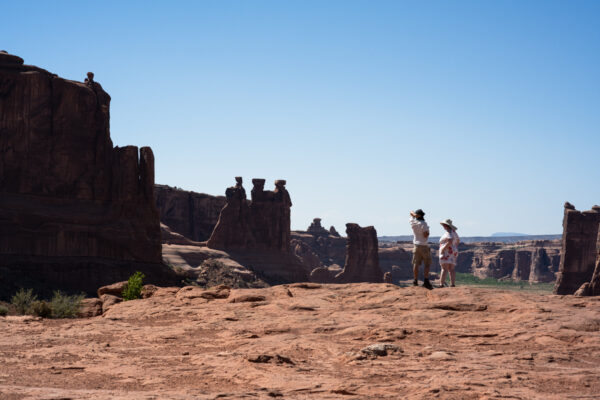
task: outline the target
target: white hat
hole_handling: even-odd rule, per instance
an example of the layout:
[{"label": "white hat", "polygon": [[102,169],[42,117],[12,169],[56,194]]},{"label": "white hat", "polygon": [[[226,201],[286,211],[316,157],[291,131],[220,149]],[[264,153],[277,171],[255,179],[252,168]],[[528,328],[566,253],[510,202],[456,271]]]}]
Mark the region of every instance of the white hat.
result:
[{"label": "white hat", "polygon": [[440,223],[440,224],[449,226],[451,229],[456,230],[457,230],[457,227],[453,225],[453,223],[451,219],[447,219],[441,222]]}]

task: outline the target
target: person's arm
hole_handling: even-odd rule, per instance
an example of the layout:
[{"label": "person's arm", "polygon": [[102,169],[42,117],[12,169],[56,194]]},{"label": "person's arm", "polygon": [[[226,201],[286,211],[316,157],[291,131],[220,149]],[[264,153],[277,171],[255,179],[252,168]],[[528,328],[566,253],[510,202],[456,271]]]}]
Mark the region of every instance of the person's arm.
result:
[{"label": "person's arm", "polygon": [[424,232],[424,236],[427,240],[429,237],[430,233],[428,230]]}]

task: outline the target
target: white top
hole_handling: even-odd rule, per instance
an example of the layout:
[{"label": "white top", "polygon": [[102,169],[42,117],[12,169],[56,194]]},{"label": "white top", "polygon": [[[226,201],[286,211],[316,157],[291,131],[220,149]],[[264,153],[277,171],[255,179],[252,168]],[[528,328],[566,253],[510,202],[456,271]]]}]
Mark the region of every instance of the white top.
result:
[{"label": "white top", "polygon": [[411,226],[414,233],[414,237],[413,242],[416,245],[428,245],[428,240],[424,234],[429,232],[429,228],[427,224],[424,220],[418,220],[412,216],[409,221]]},{"label": "white top", "polygon": [[[458,253],[458,245],[460,241],[458,234],[454,231],[450,232],[446,231],[440,239],[440,243],[439,254],[440,264],[449,264],[456,265]],[[449,244],[448,246],[443,246]]]}]

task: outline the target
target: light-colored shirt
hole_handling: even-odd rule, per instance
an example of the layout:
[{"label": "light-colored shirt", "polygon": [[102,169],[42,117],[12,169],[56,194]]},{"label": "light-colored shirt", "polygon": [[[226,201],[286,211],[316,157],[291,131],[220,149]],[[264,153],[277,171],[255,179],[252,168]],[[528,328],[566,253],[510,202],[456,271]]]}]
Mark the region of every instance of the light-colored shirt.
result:
[{"label": "light-colored shirt", "polygon": [[[459,237],[456,231],[448,232],[446,231],[440,239],[440,243],[439,254],[440,264],[449,264],[456,265],[458,253],[458,245],[460,241]],[[451,244],[448,246],[444,247],[447,243]]]},{"label": "light-colored shirt", "polygon": [[410,221],[409,221],[413,231],[414,235],[413,243],[416,245],[428,245],[428,240],[425,234],[429,232],[429,228],[425,220],[419,220],[411,216]]}]

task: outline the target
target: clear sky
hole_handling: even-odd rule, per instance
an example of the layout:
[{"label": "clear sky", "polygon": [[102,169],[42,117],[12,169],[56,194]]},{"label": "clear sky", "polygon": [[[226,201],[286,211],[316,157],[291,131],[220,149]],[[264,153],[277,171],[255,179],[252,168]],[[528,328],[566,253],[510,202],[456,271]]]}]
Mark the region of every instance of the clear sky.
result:
[{"label": "clear sky", "polygon": [[564,200],[581,210],[600,202],[600,1],[188,1],[0,1],[0,48],[68,79],[83,80],[89,70],[111,95],[111,132],[114,145],[151,145],[156,157],[156,182],[211,194],[222,194],[238,174],[244,177],[249,194],[252,178],[287,179],[292,201],[292,229],[306,228],[314,216],[343,232],[346,221],[375,226],[380,235],[409,234],[408,210],[424,208],[434,235],[442,233],[438,221],[451,217],[465,236],[511,231],[533,234],[560,233]]}]

